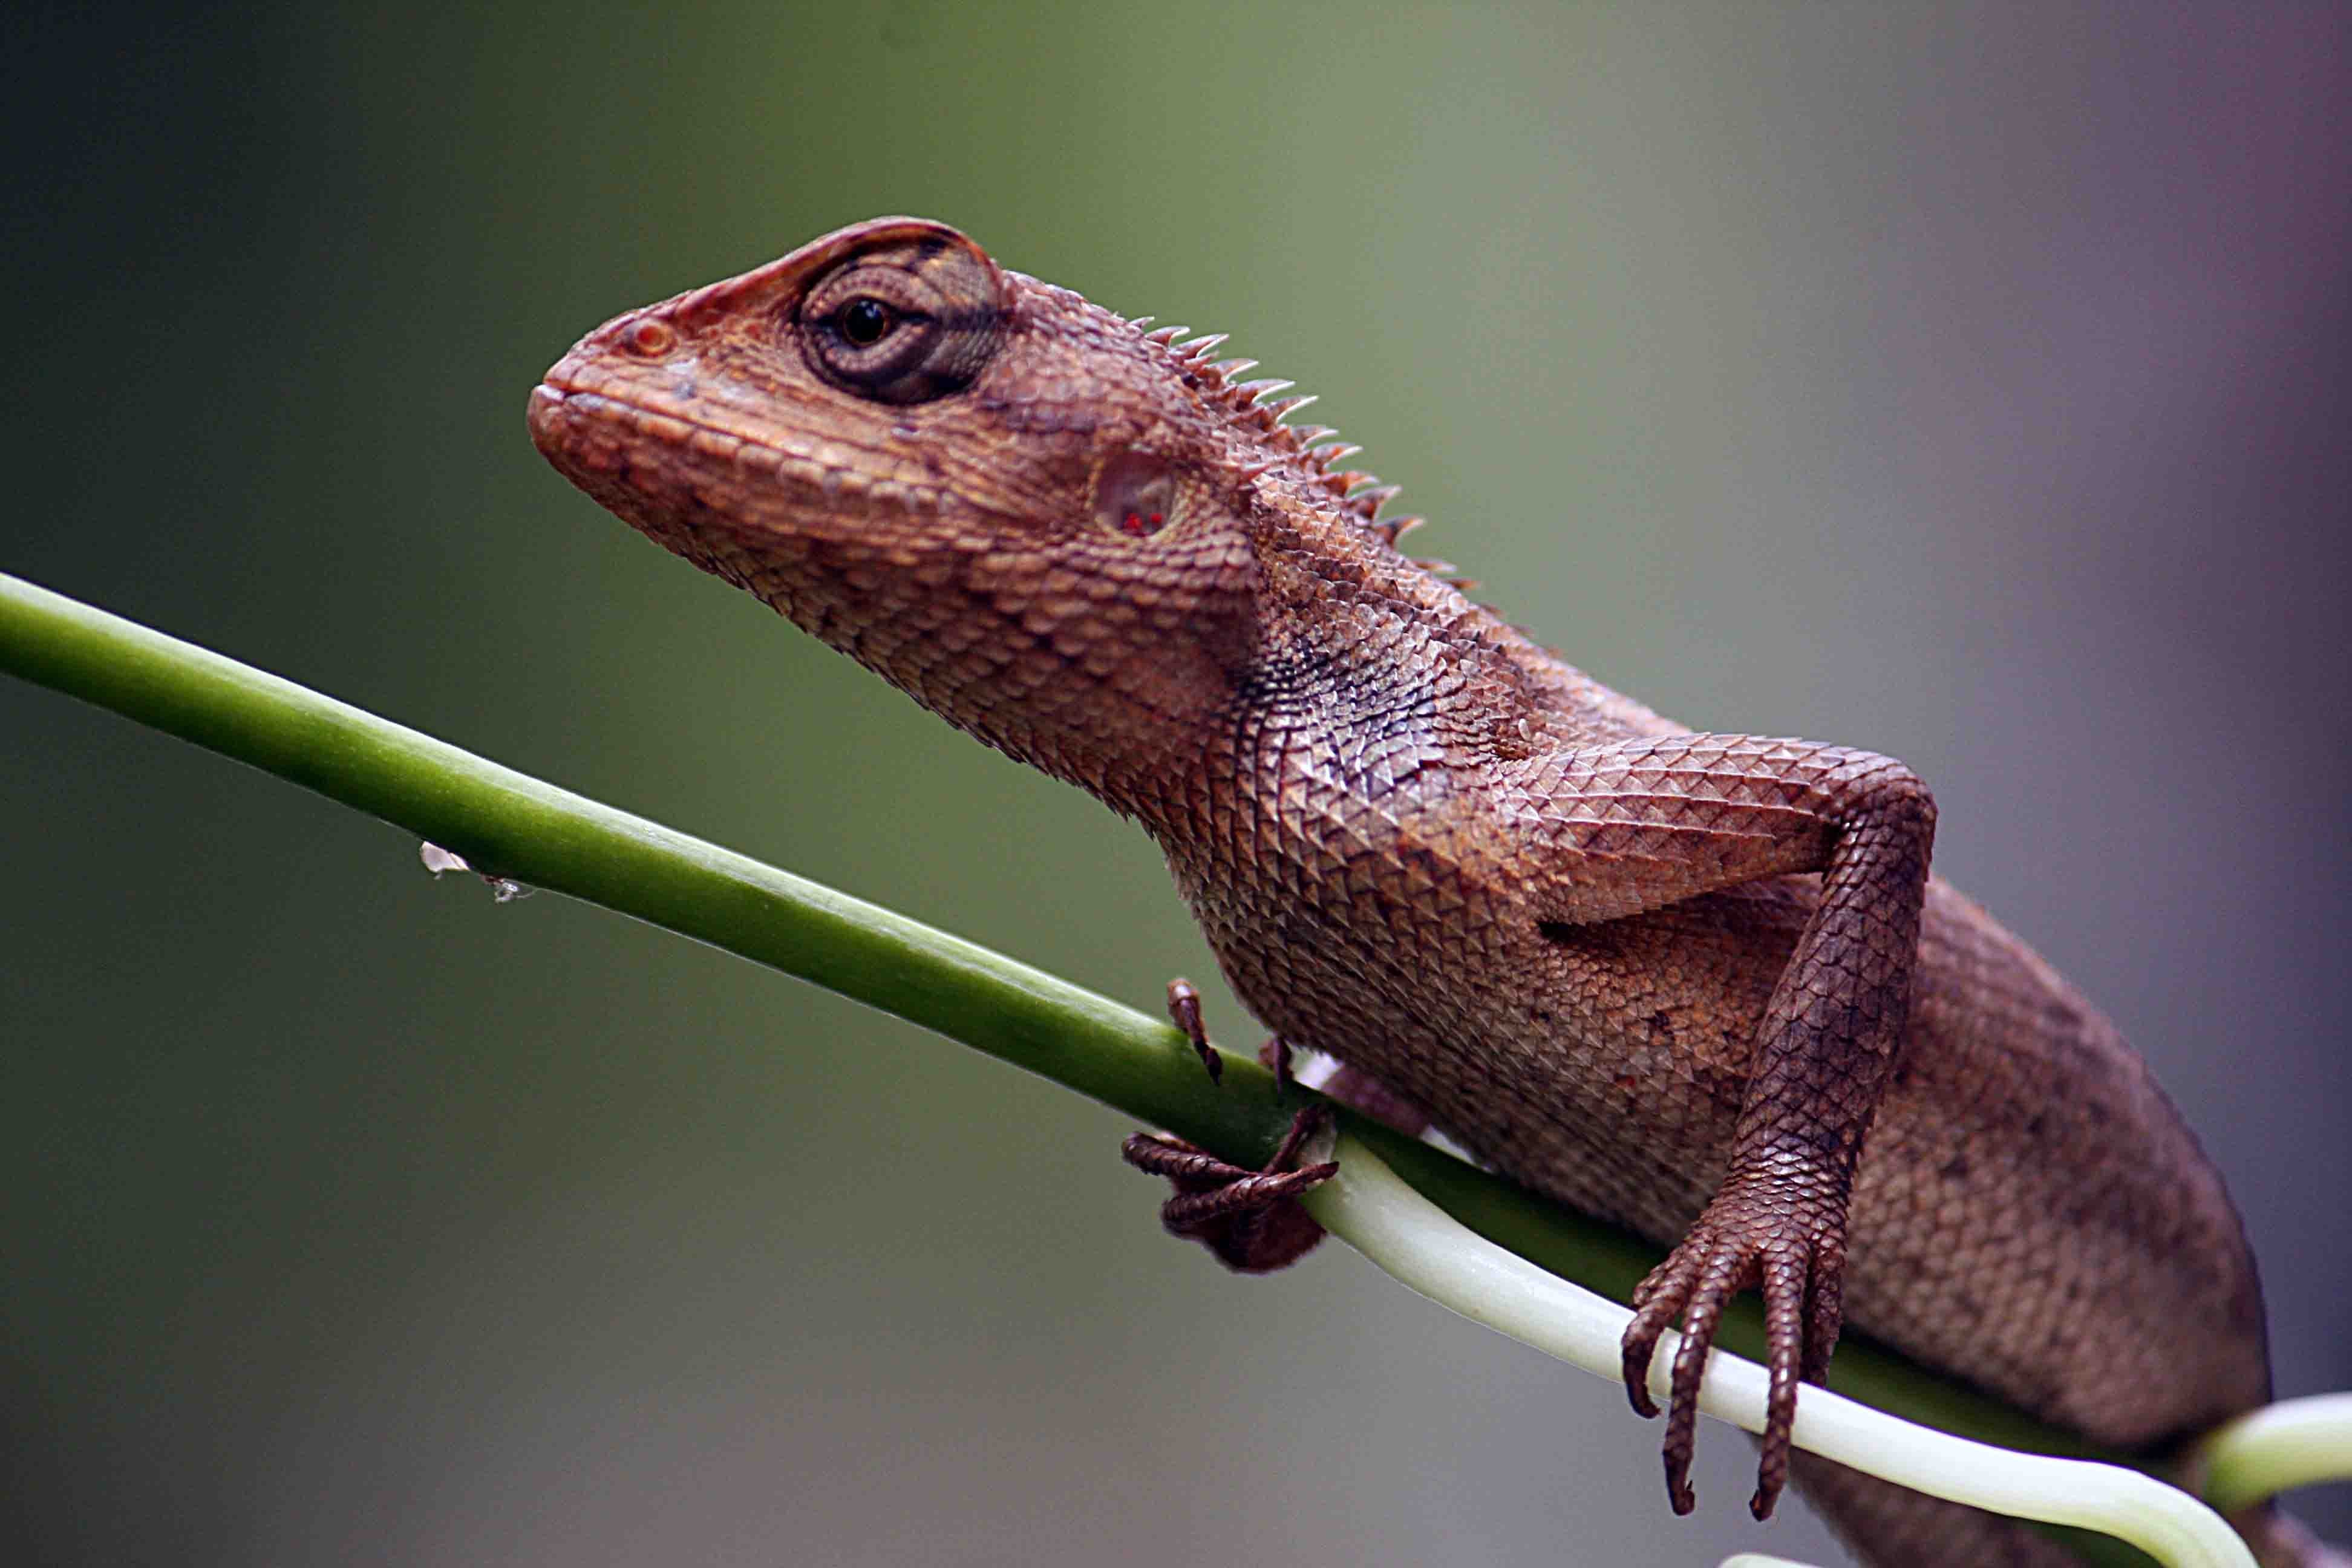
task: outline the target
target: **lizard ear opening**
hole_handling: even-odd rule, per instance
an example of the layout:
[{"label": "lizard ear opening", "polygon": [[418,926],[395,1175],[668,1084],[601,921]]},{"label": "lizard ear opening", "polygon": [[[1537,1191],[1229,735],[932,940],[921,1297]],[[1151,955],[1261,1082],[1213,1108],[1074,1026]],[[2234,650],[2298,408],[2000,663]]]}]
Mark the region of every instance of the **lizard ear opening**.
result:
[{"label": "lizard ear opening", "polygon": [[1106,462],[1096,477],[1093,512],[1098,525],[1128,537],[1147,538],[1162,531],[1177,516],[1178,495],[1174,474],[1165,460],[1150,453],[1130,450],[1115,456]]},{"label": "lizard ear opening", "polygon": [[845,391],[891,405],[929,402],[968,387],[992,356],[1002,335],[1003,312],[996,270],[971,247],[942,237],[886,242],[845,258],[814,283],[800,300],[793,322],[807,362],[819,377]]}]

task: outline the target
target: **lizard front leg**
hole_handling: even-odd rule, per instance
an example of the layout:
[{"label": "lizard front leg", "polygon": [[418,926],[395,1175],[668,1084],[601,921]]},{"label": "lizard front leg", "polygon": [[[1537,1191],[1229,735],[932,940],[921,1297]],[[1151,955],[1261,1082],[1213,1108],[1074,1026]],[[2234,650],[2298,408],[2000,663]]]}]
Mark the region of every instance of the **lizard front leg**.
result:
[{"label": "lizard front leg", "polygon": [[1271,1160],[1258,1172],[1232,1165],[1181,1140],[1155,1133],[1132,1133],[1122,1146],[1122,1158],[1140,1170],[1167,1178],[1177,1192],[1161,1205],[1162,1224],[1171,1234],[1204,1244],[1228,1268],[1245,1273],[1272,1272],[1289,1266],[1318,1244],[1326,1233],[1296,1200],[1337,1173],[1336,1163],[1299,1163],[1303,1151],[1331,1124],[1328,1109],[1318,1102],[1299,1111]]},{"label": "lizard front leg", "polygon": [[1664,1454],[1670,1500],[1679,1514],[1696,1503],[1688,1482],[1699,1384],[1723,1307],[1742,1289],[1759,1288],[1765,1302],[1770,1391],[1753,1514],[1769,1518],[1786,1480],[1798,1383],[1822,1379],[1841,1325],[1848,1200],[1866,1131],[1888,1081],[1906,1024],[1935,822],[1933,802],[1914,773],[1887,757],[1800,742],[1705,734],[1675,736],[1536,759],[1520,781],[1544,870],[1539,899],[1550,918],[1570,925],[1621,918],[1764,876],[1820,871],[1823,891],[1755,1028],[1755,1050],[1722,1184],[1685,1238],[1638,1289],[1622,1352],[1628,1396],[1644,1416],[1658,1414],[1645,1384],[1661,1333],[1680,1317],[1685,1337],[1675,1358]]},{"label": "lizard front leg", "polygon": [[[1160,1207],[1160,1222],[1175,1236],[1201,1243],[1237,1274],[1272,1274],[1297,1262],[1324,1238],[1324,1230],[1297,1201],[1339,1171],[1335,1162],[1298,1164],[1307,1149],[1331,1125],[1331,1112],[1319,1100],[1291,1118],[1291,1127],[1263,1168],[1251,1172],[1167,1133],[1133,1133],[1118,1150],[1124,1163],[1167,1179],[1177,1194]],[[1323,1063],[1328,1070],[1317,1086],[1322,1095],[1414,1139],[1430,1126],[1430,1114],[1380,1081],[1341,1063]],[[1200,992],[1182,977],[1169,981],[1169,1016],[1197,1051],[1213,1084],[1223,1079],[1223,1068],[1200,1019]],[[1277,1096],[1291,1086],[1291,1046],[1275,1034],[1258,1050],[1258,1059],[1273,1070]]]},{"label": "lizard front leg", "polygon": [[[1272,1272],[1290,1265],[1319,1243],[1326,1233],[1296,1200],[1337,1173],[1336,1163],[1299,1163],[1304,1150],[1331,1124],[1328,1108],[1318,1101],[1301,1110],[1265,1166],[1256,1172],[1231,1164],[1184,1141],[1162,1134],[1137,1132],[1124,1142],[1121,1157],[1140,1170],[1168,1178],[1176,1194],[1161,1205],[1162,1226],[1175,1236],[1200,1242],[1230,1268],[1242,1273]],[[1170,982],[1167,991],[1168,1014],[1199,1055],[1213,1083],[1222,1082],[1222,1061],[1207,1039],[1196,988],[1181,977]],[[1290,1051],[1277,1036],[1261,1052],[1276,1074],[1277,1095],[1290,1084]]]},{"label": "lizard front leg", "polygon": [[[1124,1142],[1121,1155],[1130,1165],[1168,1179],[1176,1191],[1161,1208],[1162,1224],[1171,1234],[1204,1244],[1226,1266],[1241,1273],[1273,1272],[1294,1262],[1320,1241],[1325,1232],[1296,1200],[1338,1171],[1335,1163],[1299,1163],[1304,1152],[1331,1124],[1327,1106],[1318,1101],[1301,1110],[1266,1165],[1256,1172],[1227,1163],[1181,1139],[1139,1131]],[[1326,1063],[1328,1069],[1318,1086],[1322,1096],[1413,1137],[1430,1126],[1426,1111],[1387,1086],[1345,1065]],[[1221,1082],[1221,1060],[1207,1039],[1196,988],[1181,977],[1167,986],[1168,1014],[1200,1055],[1213,1082]],[[1257,1054],[1275,1075],[1277,1096],[1292,1084],[1292,1047],[1279,1035],[1269,1037]]]}]

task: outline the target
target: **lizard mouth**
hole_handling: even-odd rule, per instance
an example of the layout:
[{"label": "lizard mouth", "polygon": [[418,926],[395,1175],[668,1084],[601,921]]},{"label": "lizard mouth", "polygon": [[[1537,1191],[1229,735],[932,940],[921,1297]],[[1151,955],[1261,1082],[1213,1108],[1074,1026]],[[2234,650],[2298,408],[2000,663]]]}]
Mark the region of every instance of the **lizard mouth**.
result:
[{"label": "lizard mouth", "polygon": [[548,461],[576,486],[649,535],[664,539],[681,531],[744,536],[854,534],[878,512],[938,512],[951,503],[945,492],[922,484],[877,477],[856,450],[832,439],[784,444],[682,413],[656,389],[582,384],[561,363],[530,394],[526,419],[534,443]]},{"label": "lizard mouth", "polygon": [[552,374],[531,390],[526,419],[535,445],[551,462],[577,481],[584,470],[620,472],[663,458],[688,456],[730,464],[745,456],[772,460],[782,454],[740,434],[600,388],[592,389],[558,379]]},{"label": "lizard mouth", "polygon": [[534,444],[551,465],[583,492],[655,542],[726,575],[723,559],[757,542],[804,529],[812,510],[776,480],[777,455],[741,437],[604,389],[591,390],[570,380],[560,364],[529,395],[526,420]]}]

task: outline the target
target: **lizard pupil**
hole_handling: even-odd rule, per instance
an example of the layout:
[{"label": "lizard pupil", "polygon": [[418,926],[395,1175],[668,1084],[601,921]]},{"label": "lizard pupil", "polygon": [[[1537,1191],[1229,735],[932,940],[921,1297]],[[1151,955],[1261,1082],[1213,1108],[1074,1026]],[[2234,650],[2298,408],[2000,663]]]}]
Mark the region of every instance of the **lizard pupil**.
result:
[{"label": "lizard pupil", "polygon": [[849,301],[842,308],[838,320],[840,332],[849,343],[859,348],[870,347],[887,334],[894,323],[894,312],[883,302],[871,297],[859,297]]}]

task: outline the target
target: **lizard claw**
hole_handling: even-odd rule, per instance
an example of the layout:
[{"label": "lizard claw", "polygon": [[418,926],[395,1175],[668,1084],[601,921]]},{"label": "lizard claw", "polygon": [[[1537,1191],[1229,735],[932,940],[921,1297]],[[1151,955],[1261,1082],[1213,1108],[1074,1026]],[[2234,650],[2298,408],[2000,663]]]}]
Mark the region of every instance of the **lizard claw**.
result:
[{"label": "lizard claw", "polygon": [[1271,1159],[1260,1172],[1232,1165],[1184,1141],[1159,1134],[1137,1132],[1125,1141],[1121,1152],[1128,1163],[1148,1173],[1167,1177],[1177,1191],[1161,1207],[1162,1225],[1175,1236],[1202,1242],[1229,1268],[1245,1273],[1271,1272],[1295,1261],[1322,1240],[1324,1230],[1295,1200],[1338,1173],[1336,1162],[1299,1164],[1301,1152],[1331,1124],[1328,1109],[1319,1103],[1300,1110]]},{"label": "lizard claw", "polygon": [[[1301,1152],[1332,1124],[1329,1109],[1319,1102],[1300,1110],[1265,1166],[1258,1172],[1230,1164],[1185,1141],[1159,1133],[1130,1134],[1121,1148],[1126,1163],[1169,1180],[1176,1192],[1160,1208],[1162,1224],[1172,1235],[1201,1242],[1229,1268],[1239,1272],[1270,1272],[1287,1266],[1318,1244],[1326,1232],[1296,1200],[1337,1173],[1335,1162],[1300,1166]],[[1168,1016],[1193,1047],[1214,1085],[1222,1080],[1222,1059],[1206,1037],[1197,988],[1180,976],[1167,984]],[[1290,1048],[1276,1036],[1260,1054],[1275,1073],[1277,1098],[1287,1090],[1290,1081]]]},{"label": "lizard claw", "polygon": [[1198,991],[1188,979],[1178,977],[1169,981],[1166,990],[1166,1007],[1171,1020],[1186,1037],[1200,1058],[1213,1084],[1221,1084],[1223,1059],[1211,1045],[1205,1031]]},{"label": "lizard claw", "polygon": [[1764,1300],[1769,1388],[1758,1486],[1748,1506],[1759,1521],[1770,1517],[1788,1478],[1798,1385],[1822,1381],[1842,1320],[1843,1214],[1793,1184],[1766,1180],[1727,1183],[1675,1250],[1634,1290],[1634,1316],[1622,1341],[1623,1372],[1630,1403],[1645,1418],[1659,1414],[1647,1385],[1653,1355],[1664,1331],[1680,1318],[1684,1334],[1673,1364],[1663,1456],[1670,1502],[1677,1515],[1696,1507],[1688,1474],[1694,1452],[1699,1387],[1724,1308],[1745,1289],[1759,1287]]}]

